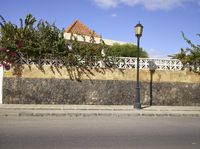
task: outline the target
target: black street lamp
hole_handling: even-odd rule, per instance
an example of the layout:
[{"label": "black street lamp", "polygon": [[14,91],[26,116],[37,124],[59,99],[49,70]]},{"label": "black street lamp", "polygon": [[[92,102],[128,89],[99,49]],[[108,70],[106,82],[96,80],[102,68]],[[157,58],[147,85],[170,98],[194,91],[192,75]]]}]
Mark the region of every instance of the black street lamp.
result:
[{"label": "black street lamp", "polygon": [[140,24],[140,21],[135,27],[135,34],[137,38],[137,78],[136,89],[135,87],[136,91],[136,95],[134,103],[134,108],[137,109],[141,109],[140,96],[140,91],[139,76],[139,64],[140,48],[140,37],[142,36],[143,28],[142,24]]}]

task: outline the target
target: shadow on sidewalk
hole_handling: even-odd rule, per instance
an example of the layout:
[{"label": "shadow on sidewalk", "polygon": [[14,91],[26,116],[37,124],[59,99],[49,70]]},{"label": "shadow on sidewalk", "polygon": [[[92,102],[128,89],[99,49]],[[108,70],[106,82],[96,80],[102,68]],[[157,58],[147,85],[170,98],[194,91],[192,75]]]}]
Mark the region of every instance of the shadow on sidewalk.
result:
[{"label": "shadow on sidewalk", "polygon": [[151,107],[150,105],[145,105],[147,106],[141,106],[141,109],[143,109]]}]

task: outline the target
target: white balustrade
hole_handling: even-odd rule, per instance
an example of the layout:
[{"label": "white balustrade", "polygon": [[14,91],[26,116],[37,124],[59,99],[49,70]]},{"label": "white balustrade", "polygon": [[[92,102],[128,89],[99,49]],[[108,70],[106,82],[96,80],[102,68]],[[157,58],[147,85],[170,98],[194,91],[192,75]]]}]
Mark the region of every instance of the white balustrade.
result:
[{"label": "white balustrade", "polygon": [[[152,61],[156,64],[157,68],[157,70],[182,70],[183,66],[180,60],[174,59],[166,59],[150,58],[140,58],[139,64],[139,68],[142,69],[149,69],[149,62]],[[118,68],[123,69],[137,69],[137,58],[127,57],[119,57],[116,63],[118,67]]]},{"label": "white balustrade", "polygon": [[[150,58],[140,58],[139,63],[140,63],[139,66],[140,69],[149,69],[149,62],[152,61],[156,64],[157,68],[157,70],[172,70],[176,71],[178,70],[182,70],[183,66],[183,65],[180,60],[174,59],[168,59]],[[118,58],[114,58],[114,64],[118,67],[116,68],[123,69],[137,69],[137,58],[133,57],[116,57]],[[58,66],[62,66],[64,61],[60,60],[44,59],[37,62],[43,65],[49,65]],[[30,64],[37,64],[36,61],[34,61],[30,59],[20,59],[22,60],[17,62],[19,63],[32,65]],[[103,61],[96,61],[94,65],[94,67],[98,67],[103,68],[105,67],[105,65]],[[84,63],[83,59],[81,62]],[[110,58],[111,60],[111,57]]]}]

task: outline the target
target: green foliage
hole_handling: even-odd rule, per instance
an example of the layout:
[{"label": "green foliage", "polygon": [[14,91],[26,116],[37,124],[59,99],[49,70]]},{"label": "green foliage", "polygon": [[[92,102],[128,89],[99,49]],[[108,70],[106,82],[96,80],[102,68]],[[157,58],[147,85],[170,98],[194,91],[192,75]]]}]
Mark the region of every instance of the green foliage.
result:
[{"label": "green foliage", "polygon": [[[63,34],[65,30],[60,30],[54,25],[56,24],[51,24],[46,21],[41,20],[37,22],[35,17],[28,13],[24,21],[20,18],[20,26],[15,25],[10,22],[6,22],[4,18],[0,15],[0,38],[0,47],[3,47],[0,51],[0,62],[8,61],[13,64],[13,70],[20,71],[15,73],[20,75],[23,70],[22,64],[16,63],[16,61],[20,61],[23,59],[30,59],[37,64],[38,68],[44,72],[43,66],[40,62],[41,60],[46,59],[58,60],[62,61],[63,66],[67,68],[70,71],[74,69],[78,74],[76,75],[80,76],[82,72],[87,72],[91,73],[89,69],[94,67],[96,61],[104,61],[106,66],[110,66],[111,64],[106,56],[102,56],[101,51],[103,49],[106,51],[107,48],[102,40],[100,44],[95,44],[94,37],[91,37],[91,43],[81,43],[77,41],[76,37],[72,35],[73,40],[67,42],[64,38]],[[15,58],[13,59],[9,58],[10,53],[15,53]],[[68,46],[69,42],[73,46],[72,51]],[[51,66],[53,72],[53,67],[56,67],[57,71],[59,66]]]},{"label": "green foliage", "polygon": [[[51,25],[47,22],[41,21],[39,21],[36,26],[36,19],[30,14],[28,14],[25,19],[26,20],[21,19],[19,20],[20,22],[20,26],[15,25],[10,22],[6,22],[4,18],[2,16],[1,19],[2,21],[0,25],[1,25],[1,39],[0,43],[1,47],[2,47],[9,50],[10,51],[6,53],[6,56],[1,56],[0,62],[1,61],[8,61],[13,64],[14,70],[17,71],[17,70],[22,71],[21,67],[19,67],[19,64],[15,64],[17,58],[19,62],[22,59],[32,59],[37,62],[48,55],[52,56],[53,51],[57,49],[57,45],[60,40],[58,36],[60,32],[55,26],[56,25]],[[16,59],[10,59],[8,56],[10,52],[16,53],[17,56]],[[1,55],[6,52],[1,50]],[[19,72],[15,73],[18,74],[22,74]],[[21,69],[16,69],[19,68]]]},{"label": "green foliage", "polygon": [[[182,33],[183,39],[188,43],[190,47],[185,49],[181,49],[180,53],[176,54],[170,57],[175,58],[181,60],[181,61],[185,67],[188,67],[188,64],[191,71],[192,69],[192,71],[200,73],[200,45],[196,45],[191,42],[187,37],[186,38],[183,32]],[[200,37],[200,34],[197,34],[198,37]]]},{"label": "green foliage", "polygon": [[[107,54],[111,56],[122,57],[137,57],[137,46],[136,46],[132,44],[124,44],[122,45],[118,44],[114,44],[114,45],[109,47],[108,52]],[[140,57],[145,58],[149,57],[148,56],[147,52],[145,51],[141,48],[140,49]]]}]

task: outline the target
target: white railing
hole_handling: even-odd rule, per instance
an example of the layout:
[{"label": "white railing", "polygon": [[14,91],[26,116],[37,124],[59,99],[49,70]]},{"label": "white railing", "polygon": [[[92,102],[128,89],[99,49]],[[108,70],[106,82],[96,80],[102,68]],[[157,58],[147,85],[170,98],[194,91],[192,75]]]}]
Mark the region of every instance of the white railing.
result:
[{"label": "white railing", "polygon": [[[182,70],[183,66],[180,60],[174,59],[167,59],[149,58],[140,58],[139,64],[139,68],[142,69],[149,69],[149,62],[151,62],[151,61],[155,63],[157,68],[155,69],[160,70],[172,70],[176,71],[178,70]],[[117,68],[122,69],[136,69],[137,67],[137,58],[129,57],[118,57],[114,59],[114,63],[116,64]],[[60,60],[44,59],[38,62],[37,63],[37,64],[39,63],[43,65],[49,65],[58,66],[62,66],[63,64],[64,63]],[[27,64],[29,65],[36,64],[36,62],[33,61],[29,59],[21,59],[21,61],[18,61],[18,63]],[[97,61],[94,65],[94,67],[98,67],[103,68],[105,67],[105,64],[102,62],[104,61]],[[82,61],[83,63],[85,62],[83,61]]]},{"label": "white railing", "polygon": [[[152,61],[156,64],[157,68],[157,70],[182,70],[183,66],[183,65],[180,60],[174,59],[166,59],[150,58],[140,58],[139,63],[140,63],[139,66],[140,69],[149,69],[149,62]],[[118,68],[125,69],[132,69],[132,68],[136,69],[137,67],[137,58],[127,57],[120,57],[117,62]]]}]

